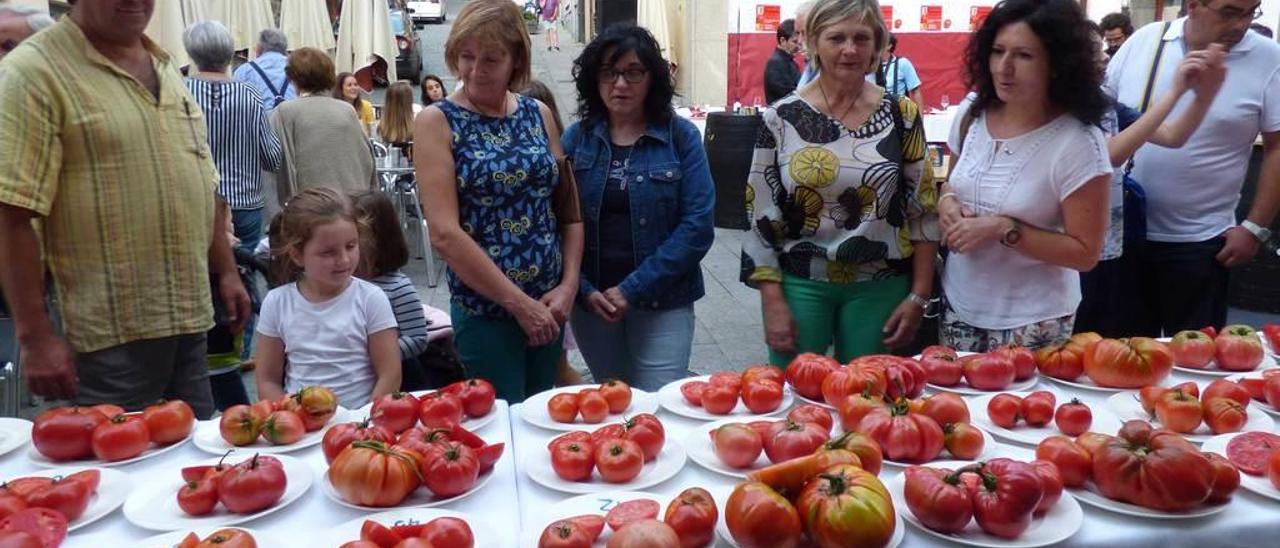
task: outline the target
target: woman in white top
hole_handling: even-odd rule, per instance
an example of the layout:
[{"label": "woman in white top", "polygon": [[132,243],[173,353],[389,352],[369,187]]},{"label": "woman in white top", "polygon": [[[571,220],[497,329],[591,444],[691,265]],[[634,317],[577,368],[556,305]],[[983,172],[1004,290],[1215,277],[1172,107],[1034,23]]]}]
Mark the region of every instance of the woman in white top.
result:
[{"label": "woman in white top", "polygon": [[982,352],[1007,343],[1037,348],[1069,338],[1080,297],[1079,272],[1090,270],[1097,263],[1108,221],[1108,186],[1112,171],[1105,138],[1097,126],[1109,105],[1093,63],[1091,30],[1078,4],[1071,0],[1009,0],[998,5],[971,39],[967,57],[970,84],[976,93],[965,99],[948,145],[960,154],[940,195],[939,209],[944,245],[950,250],[943,276],[945,300],[940,337],[942,342],[959,350]]}]

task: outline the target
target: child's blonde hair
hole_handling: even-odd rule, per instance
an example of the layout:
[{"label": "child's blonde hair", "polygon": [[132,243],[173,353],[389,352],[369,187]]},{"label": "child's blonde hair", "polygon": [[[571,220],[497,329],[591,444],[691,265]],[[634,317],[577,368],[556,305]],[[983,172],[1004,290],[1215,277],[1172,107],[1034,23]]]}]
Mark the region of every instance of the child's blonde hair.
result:
[{"label": "child's blonde hair", "polygon": [[411,85],[406,81],[398,81],[390,86],[386,93],[382,118],[378,127],[378,133],[384,142],[397,144],[413,142],[413,124],[414,120],[413,107],[413,91]]},{"label": "child's blonde hair", "polygon": [[351,202],[345,195],[331,188],[319,187],[306,190],[292,197],[282,211],[273,221],[270,227],[271,263],[272,275],[276,282],[281,284],[296,281],[303,271],[292,259],[294,251],[301,254],[306,243],[311,237],[315,227],[339,220],[350,221],[355,225],[362,241],[367,237],[367,227],[357,215]]}]

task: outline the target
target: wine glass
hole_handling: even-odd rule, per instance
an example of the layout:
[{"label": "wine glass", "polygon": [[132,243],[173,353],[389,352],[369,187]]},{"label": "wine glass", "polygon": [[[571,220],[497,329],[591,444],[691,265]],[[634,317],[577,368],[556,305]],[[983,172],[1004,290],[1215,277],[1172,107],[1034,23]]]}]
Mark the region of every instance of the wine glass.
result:
[{"label": "wine glass", "polygon": [[950,98],[948,94],[943,94],[940,99],[940,105],[944,111],[948,109],[950,105]]}]

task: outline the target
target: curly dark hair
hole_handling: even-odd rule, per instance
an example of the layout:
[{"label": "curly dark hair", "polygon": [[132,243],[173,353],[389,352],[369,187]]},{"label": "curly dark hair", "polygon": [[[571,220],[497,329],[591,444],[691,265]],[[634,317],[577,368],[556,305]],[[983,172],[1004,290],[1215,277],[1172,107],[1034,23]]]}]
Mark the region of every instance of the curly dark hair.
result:
[{"label": "curly dark hair", "polygon": [[651,123],[666,123],[673,114],[671,103],[675,93],[669,62],[662,57],[660,47],[651,33],[644,28],[629,24],[616,24],[608,27],[588,44],[574,63],[573,73],[578,94],[578,116],[582,121],[607,120],[607,109],[598,89],[598,77],[602,68],[611,67],[623,56],[633,51],[649,73],[649,87],[644,106],[646,120]]},{"label": "curly dark hair", "polygon": [[1075,0],[1005,0],[996,5],[982,25],[971,37],[966,53],[967,83],[977,94],[970,111],[976,116],[993,104],[999,103],[990,69],[991,54],[998,31],[1010,23],[1025,22],[1040,40],[1048,56],[1050,75],[1048,86],[1048,101],[1087,124],[1098,125],[1110,104],[1101,87],[1101,76],[1096,69],[1094,31]]}]

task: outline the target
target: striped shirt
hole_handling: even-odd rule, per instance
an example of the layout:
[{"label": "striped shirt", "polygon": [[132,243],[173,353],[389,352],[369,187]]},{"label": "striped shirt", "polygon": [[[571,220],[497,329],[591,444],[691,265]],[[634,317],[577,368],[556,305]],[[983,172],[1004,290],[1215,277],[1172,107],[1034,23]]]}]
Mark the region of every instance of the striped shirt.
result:
[{"label": "striped shirt", "polygon": [[429,343],[428,336],[428,324],[420,297],[412,281],[398,270],[368,280],[384,291],[391,303],[399,328],[399,344],[402,360],[415,359],[427,349]]},{"label": "striped shirt", "polygon": [[159,92],[157,96],[94,48],[70,17],[26,40],[0,63],[0,192],[0,203],[31,211],[44,218],[41,229],[47,264],[53,277],[65,336],[75,352],[90,352],[134,341],[207,332],[213,325],[213,307],[209,284],[208,251],[211,242],[217,174],[207,142],[204,118],[168,54],[144,36],[143,41],[150,54]]},{"label": "striped shirt", "polygon": [[262,107],[259,94],[248,83],[229,81],[214,81],[187,77],[186,86],[204,113],[210,149],[220,175],[219,192],[233,210],[249,210],[265,207],[262,183],[262,171],[278,171],[282,158],[281,143],[270,126],[267,111]]}]

